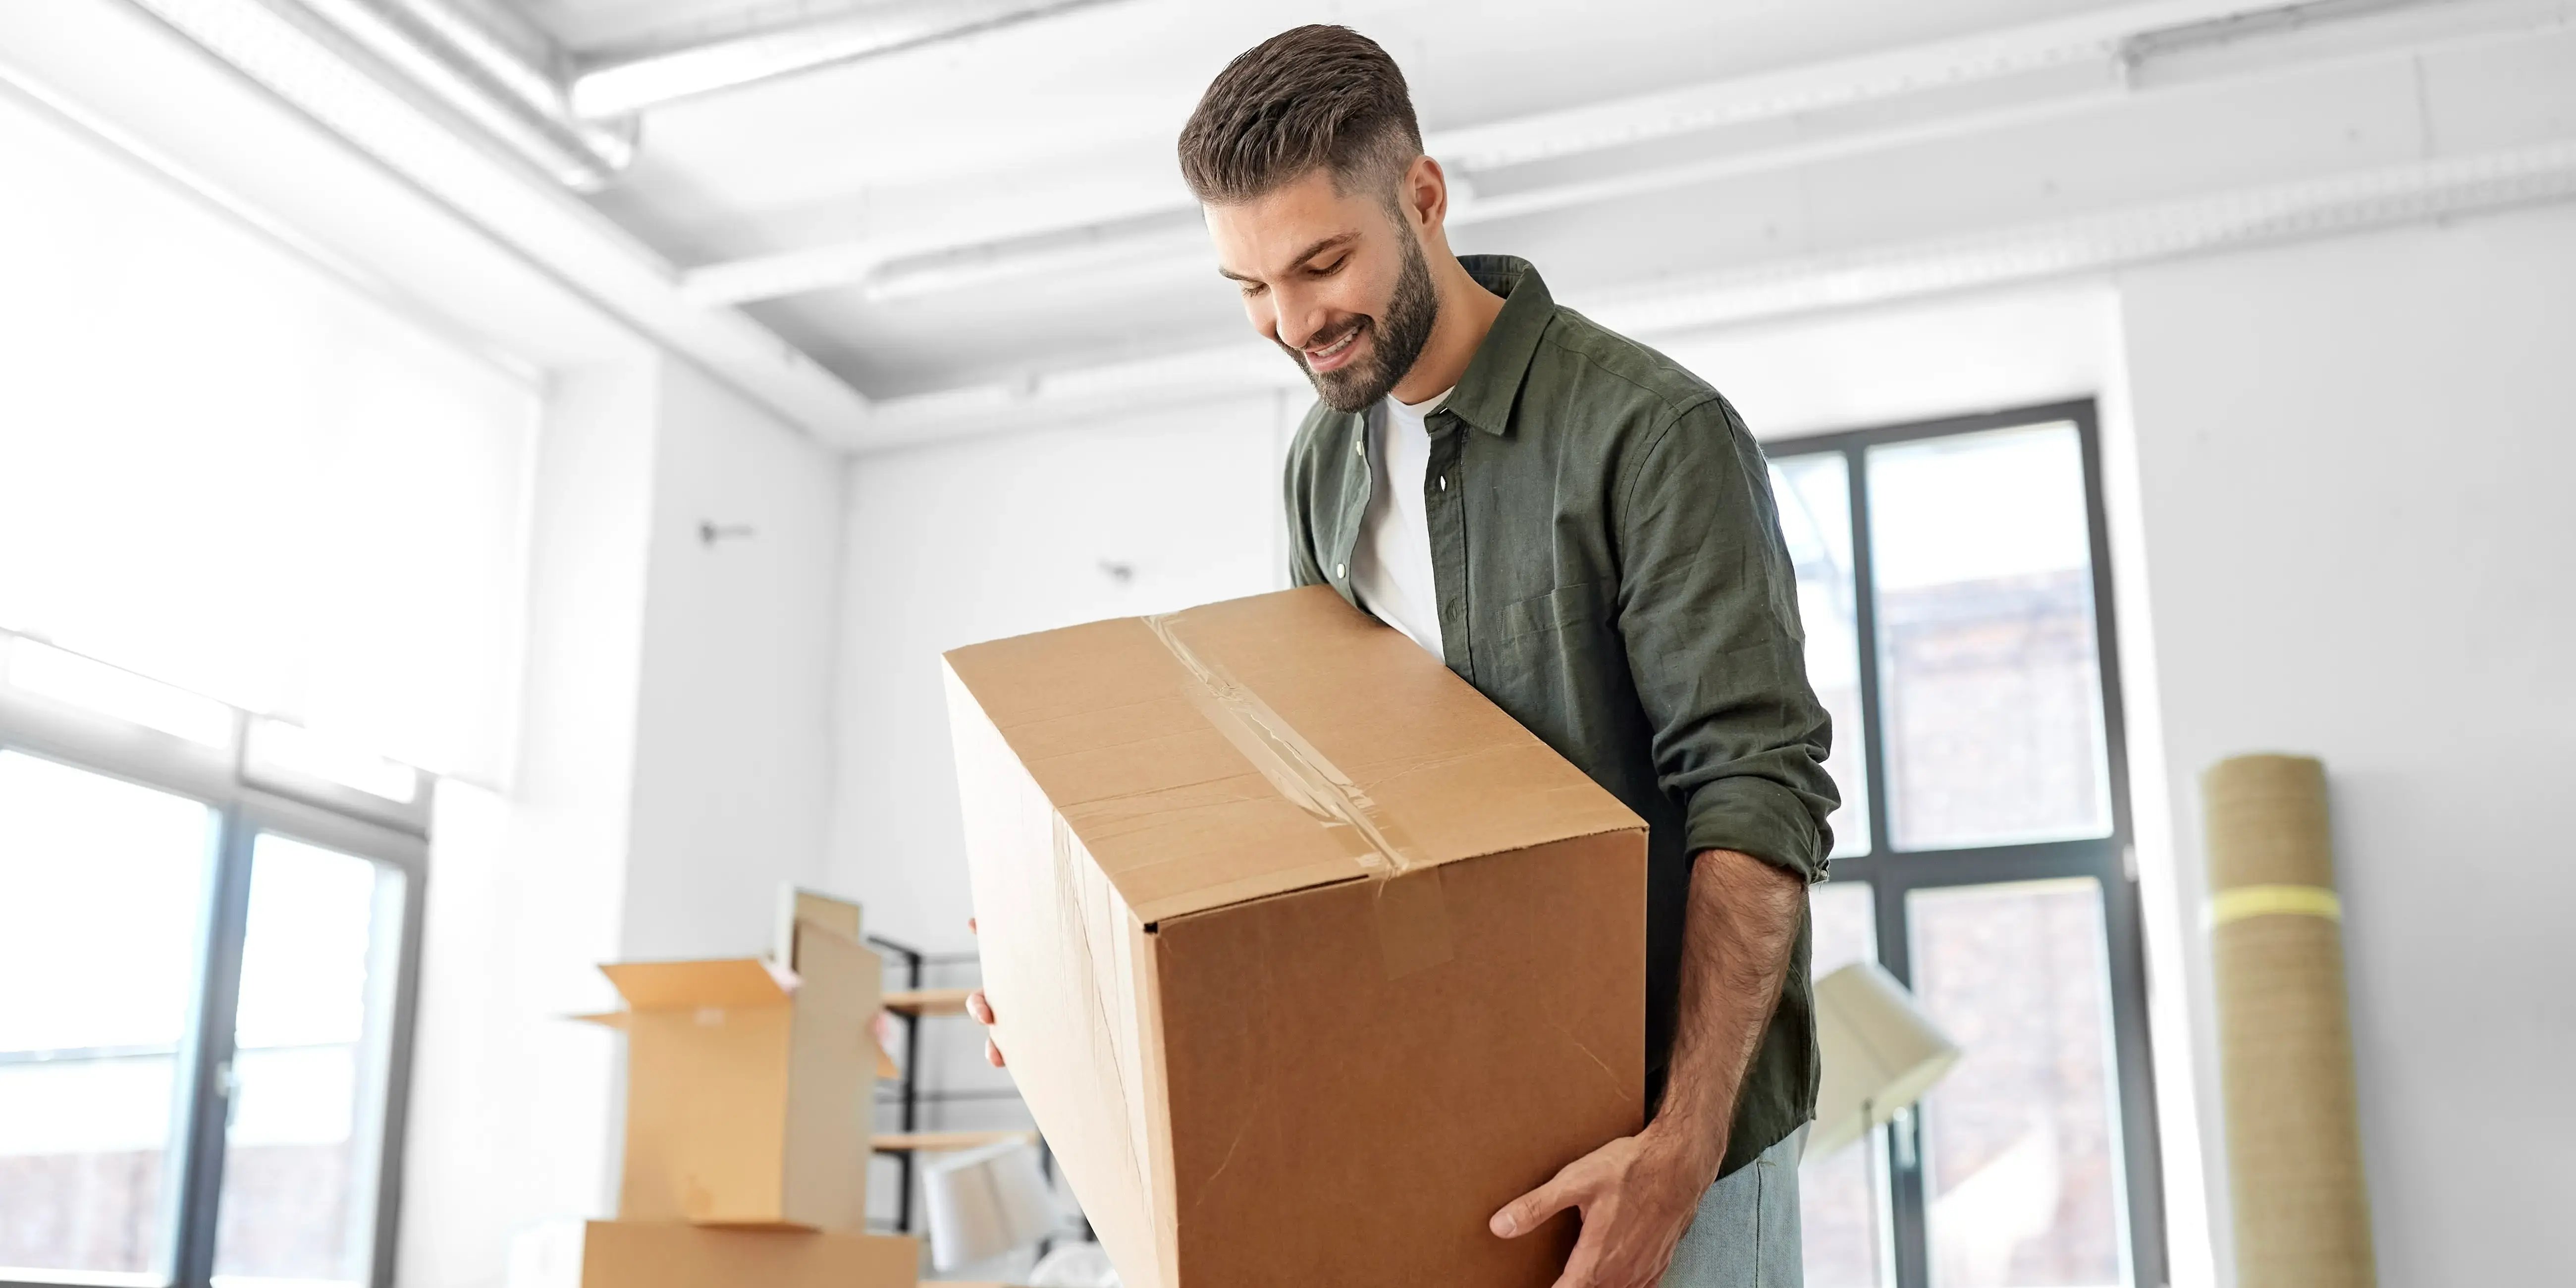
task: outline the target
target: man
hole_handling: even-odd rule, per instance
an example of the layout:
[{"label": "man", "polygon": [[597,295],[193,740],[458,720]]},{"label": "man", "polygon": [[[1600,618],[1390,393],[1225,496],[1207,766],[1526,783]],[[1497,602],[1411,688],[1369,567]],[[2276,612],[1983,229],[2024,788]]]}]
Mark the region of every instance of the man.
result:
[{"label": "man", "polygon": [[1728,403],[1672,361],[1556,305],[1528,263],[1449,252],[1445,175],[1423,149],[1403,76],[1380,47],[1344,27],[1308,26],[1279,35],[1237,58],[1210,86],[1179,139],[1182,172],[1203,204],[1222,275],[1239,286],[1250,321],[1307,373],[1319,395],[1288,457],[1286,499],[1297,585],[1325,584],[1418,642],[1638,812],[1650,824],[1647,999],[1649,1125],[1578,1160],[1491,1218],[1497,1237],[1521,1237],[1568,1208],[1580,1211],[1581,1232],[1558,1288],[1793,1288],[1801,1282],[1795,1170],[1818,1074],[1807,972],[1806,884],[1821,875],[1836,793],[1824,770],[1829,721],[1805,679],[1795,589],[1758,448]]}]

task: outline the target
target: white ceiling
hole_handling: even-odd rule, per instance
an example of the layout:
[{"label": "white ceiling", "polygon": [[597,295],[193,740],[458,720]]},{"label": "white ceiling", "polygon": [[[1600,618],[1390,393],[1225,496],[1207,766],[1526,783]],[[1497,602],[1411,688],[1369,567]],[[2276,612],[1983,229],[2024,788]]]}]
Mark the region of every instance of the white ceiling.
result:
[{"label": "white ceiling", "polygon": [[[1382,42],[1404,67],[1433,150],[1472,183],[1452,236],[1461,250],[1528,254],[1562,297],[1584,307],[1675,281],[1866,248],[2406,162],[2438,151],[2430,122],[2445,91],[2403,57],[2430,35],[2534,30],[2567,20],[2561,0],[2330,0],[2248,40],[2145,63],[2126,56],[2128,36],[2229,17],[2265,0],[1349,0],[1108,0],[1054,16],[672,104],[646,113],[638,163],[591,202],[678,267],[702,297],[736,304],[872,399],[1029,382],[1042,375],[1240,343],[1247,334],[1234,296],[1213,273],[1172,158],[1175,133],[1208,80],[1237,52],[1300,22],[1344,22]],[[660,49],[861,7],[842,0],[481,0],[515,7],[578,57]],[[1035,236],[1082,241],[1067,254],[1007,256],[1007,272],[909,272]],[[2538,86],[2566,80],[2564,54],[2513,73]],[[742,289],[783,264],[796,289]],[[2352,31],[2381,61],[2356,71]],[[2246,90],[2247,50],[2267,84]]]},{"label": "white ceiling", "polygon": [[[2104,7],[2082,0],[1625,0],[1354,0],[1342,3],[1122,0],[914,50],[682,102],[647,115],[641,160],[596,204],[682,267],[846,242],[1020,229],[1033,216],[1071,225],[1187,203],[1173,164],[1173,137],[1206,83],[1230,57],[1300,22],[1345,22],[1381,41],[1405,67],[1425,129],[1437,132]],[[1168,254],[1092,272],[1036,274],[1005,283],[875,303],[851,287],[751,305],[754,314],[871,395],[895,395],[1231,338],[1242,325],[1233,298],[1202,264]],[[706,0],[523,0],[522,11],[570,47],[587,52],[676,42],[783,16],[790,6],[751,8]],[[1498,229],[1470,240],[1505,248]]]}]

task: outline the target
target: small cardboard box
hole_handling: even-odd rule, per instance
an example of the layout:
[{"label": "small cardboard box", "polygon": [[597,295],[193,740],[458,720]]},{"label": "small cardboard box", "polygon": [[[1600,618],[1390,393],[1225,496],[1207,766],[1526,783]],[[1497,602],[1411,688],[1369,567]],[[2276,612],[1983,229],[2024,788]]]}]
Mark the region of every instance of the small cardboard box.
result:
[{"label": "small cardboard box", "polygon": [[602,965],[628,1009],[586,1019],[622,1028],[628,1035],[627,1112],[620,1217],[629,1222],[684,1221],[713,1225],[864,1231],[871,1090],[881,1057],[869,1030],[880,1003],[881,961],[873,952],[823,919],[794,918],[784,925],[788,966],[764,957]]},{"label": "small cardboard box", "polygon": [[511,1245],[506,1288],[911,1288],[918,1280],[919,1249],[915,1239],[828,1231],[714,1229],[677,1223],[567,1220],[546,1223],[521,1234]]},{"label": "small cardboard box", "polygon": [[1129,1288],[1419,1288],[1423,1285],[1544,1288],[1560,1274],[1575,1231],[1571,1217],[1517,1242],[1487,1232],[1490,1213],[1588,1151],[1643,1124],[1645,827],[1629,810],[1410,641],[1318,587],[970,646],[946,655],[950,710],[987,991],[1013,1076]]}]

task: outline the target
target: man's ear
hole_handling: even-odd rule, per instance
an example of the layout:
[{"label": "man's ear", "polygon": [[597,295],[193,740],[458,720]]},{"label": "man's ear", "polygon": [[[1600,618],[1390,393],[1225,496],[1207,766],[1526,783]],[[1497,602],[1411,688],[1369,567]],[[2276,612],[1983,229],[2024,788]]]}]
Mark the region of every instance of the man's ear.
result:
[{"label": "man's ear", "polygon": [[1443,226],[1448,208],[1447,180],[1438,162],[1426,154],[1415,157],[1406,170],[1401,181],[1402,204],[1419,231],[1435,230]]}]

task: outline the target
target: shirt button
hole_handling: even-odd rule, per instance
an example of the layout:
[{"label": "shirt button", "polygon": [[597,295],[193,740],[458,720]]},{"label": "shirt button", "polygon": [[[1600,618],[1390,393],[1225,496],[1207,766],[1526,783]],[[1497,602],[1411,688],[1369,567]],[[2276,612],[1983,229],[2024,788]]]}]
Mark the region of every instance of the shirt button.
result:
[{"label": "shirt button", "polygon": [[1439,476],[1438,485],[1441,491],[1445,491],[1447,486],[1447,480],[1445,475]]},{"label": "shirt button", "polygon": [[1356,439],[1354,443],[1355,454],[1363,458],[1365,457],[1365,439]]},{"label": "shirt button", "polygon": [[1335,570],[1335,577],[1338,579],[1346,578],[1347,574],[1347,570],[1346,565],[1337,563]]}]

